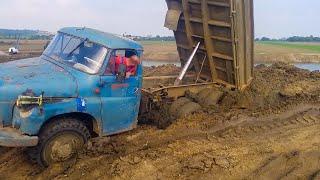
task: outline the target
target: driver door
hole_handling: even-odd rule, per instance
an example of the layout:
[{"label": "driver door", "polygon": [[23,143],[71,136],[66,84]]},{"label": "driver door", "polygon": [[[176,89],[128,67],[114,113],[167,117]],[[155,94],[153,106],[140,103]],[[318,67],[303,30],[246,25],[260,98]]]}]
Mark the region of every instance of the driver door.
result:
[{"label": "driver door", "polygon": [[[107,68],[103,76],[101,76],[101,83],[102,85],[100,94],[101,96],[101,102],[102,110],[101,110],[103,125],[103,134],[109,135],[131,130],[137,123],[141,95],[142,77],[142,69],[140,63],[138,66],[136,75],[127,78],[122,82],[117,81],[116,74],[109,69],[114,69],[114,62],[112,62],[112,55],[111,56]],[[127,50],[116,50],[111,54],[115,55],[125,56]]]}]

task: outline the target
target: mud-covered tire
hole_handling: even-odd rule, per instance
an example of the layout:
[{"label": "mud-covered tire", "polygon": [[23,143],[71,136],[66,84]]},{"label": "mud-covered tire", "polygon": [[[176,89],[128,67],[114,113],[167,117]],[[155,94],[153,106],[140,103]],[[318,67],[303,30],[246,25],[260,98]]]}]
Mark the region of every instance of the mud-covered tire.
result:
[{"label": "mud-covered tire", "polygon": [[197,101],[203,101],[208,97],[212,90],[212,89],[207,88],[202,90],[197,94]]},{"label": "mud-covered tire", "polygon": [[67,161],[72,160],[76,158],[79,152],[87,143],[90,136],[90,132],[84,123],[78,120],[74,119],[59,119],[54,121],[48,125],[40,132],[39,139],[39,145],[35,148],[36,152],[34,155],[36,155],[36,160],[41,166],[46,167],[56,163],[61,163]]},{"label": "mud-covered tire", "polygon": [[180,108],[186,104],[192,102],[191,100],[185,97],[182,97],[173,102],[171,106],[170,107],[169,111],[170,115],[174,117],[178,115],[177,114]]},{"label": "mud-covered tire", "polygon": [[202,107],[197,103],[193,102],[190,102],[182,106],[180,110],[179,110],[177,114],[178,118],[182,118],[194,113],[200,110],[201,110]]},{"label": "mud-covered tire", "polygon": [[212,106],[217,105],[220,100],[221,100],[225,93],[217,89],[212,88],[210,89],[205,89],[199,92],[197,95],[196,101],[202,106],[204,107],[208,107]]}]

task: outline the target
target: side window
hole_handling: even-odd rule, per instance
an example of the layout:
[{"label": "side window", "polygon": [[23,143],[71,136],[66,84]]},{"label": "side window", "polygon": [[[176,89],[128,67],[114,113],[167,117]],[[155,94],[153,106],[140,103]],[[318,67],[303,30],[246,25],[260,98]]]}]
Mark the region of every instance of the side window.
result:
[{"label": "side window", "polygon": [[117,74],[117,70],[119,66],[119,64],[125,64],[126,66],[126,71],[127,77],[134,76],[135,76],[137,72],[137,66],[141,63],[137,53],[135,50],[127,50],[122,49],[118,50],[115,50],[112,52],[105,71],[104,75],[115,75]]}]

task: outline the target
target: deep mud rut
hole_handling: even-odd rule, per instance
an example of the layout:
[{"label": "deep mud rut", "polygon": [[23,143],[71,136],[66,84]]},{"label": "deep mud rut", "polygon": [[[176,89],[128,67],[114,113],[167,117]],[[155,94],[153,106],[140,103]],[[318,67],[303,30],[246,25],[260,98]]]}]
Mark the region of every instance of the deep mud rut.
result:
[{"label": "deep mud rut", "polygon": [[28,159],[23,149],[0,149],[0,179],[200,179],[320,179],[320,85],[320,73],[303,71],[282,65],[278,65],[271,68],[261,67],[256,72],[257,76],[253,86],[242,95],[235,93],[227,93],[218,106],[204,109],[198,113],[178,120],[164,131],[152,126],[142,125],[133,131],[109,138],[94,140],[89,146],[79,157],[77,161],[53,166],[45,170],[40,168]]}]

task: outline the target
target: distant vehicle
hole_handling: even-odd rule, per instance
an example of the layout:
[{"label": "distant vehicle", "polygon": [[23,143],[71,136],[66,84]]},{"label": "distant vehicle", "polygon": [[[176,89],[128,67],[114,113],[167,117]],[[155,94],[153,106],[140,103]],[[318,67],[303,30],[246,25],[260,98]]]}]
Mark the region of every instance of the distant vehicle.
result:
[{"label": "distant vehicle", "polygon": [[10,47],[8,52],[10,53],[8,54],[18,54],[19,53],[19,49],[18,49],[15,47]]},{"label": "distant vehicle", "polygon": [[10,47],[8,51],[9,53],[9,54],[13,55],[14,54],[18,54],[19,53],[20,43],[19,45],[20,41],[20,35],[16,42],[14,46]]}]

